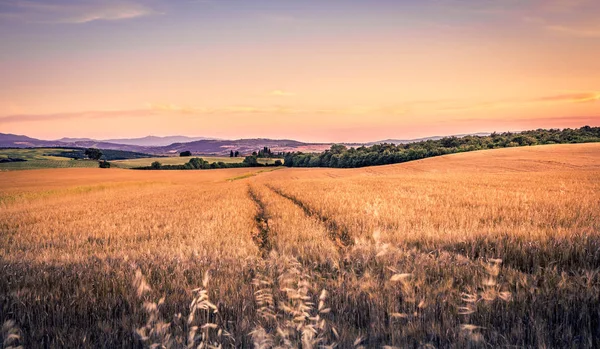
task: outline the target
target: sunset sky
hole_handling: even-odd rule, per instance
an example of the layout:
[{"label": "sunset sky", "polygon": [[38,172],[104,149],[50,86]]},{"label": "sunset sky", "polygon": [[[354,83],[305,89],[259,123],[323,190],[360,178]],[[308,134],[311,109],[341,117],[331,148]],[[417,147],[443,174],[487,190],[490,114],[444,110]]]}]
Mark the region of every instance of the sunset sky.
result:
[{"label": "sunset sky", "polygon": [[409,138],[477,132],[590,126],[600,126],[600,1],[596,0],[179,0],[124,1],[100,0],[0,0],[0,131],[53,140],[64,136],[102,138],[181,135],[227,138],[290,138],[307,141],[372,141],[389,138]]}]

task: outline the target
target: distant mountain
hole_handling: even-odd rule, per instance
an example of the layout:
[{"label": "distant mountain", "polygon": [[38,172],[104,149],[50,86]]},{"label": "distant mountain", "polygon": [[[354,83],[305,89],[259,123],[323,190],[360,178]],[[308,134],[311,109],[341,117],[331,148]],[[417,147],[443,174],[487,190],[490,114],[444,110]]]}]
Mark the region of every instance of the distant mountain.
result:
[{"label": "distant mountain", "polygon": [[34,147],[42,147],[63,146],[67,144],[59,141],[51,141],[41,140],[22,135],[8,134],[0,133],[0,147],[15,147],[19,148]]},{"label": "distant mountain", "polygon": [[83,148],[93,148],[113,150],[118,150],[134,152],[147,153],[146,149],[147,147],[132,145],[112,143],[103,141],[93,140],[83,140],[65,143],[60,146],[65,146]]},{"label": "distant mountain", "polygon": [[[268,147],[274,152],[302,151],[307,152],[319,152],[329,148],[332,144],[307,143],[291,140],[253,139],[226,140],[204,139],[188,142],[178,142],[166,145],[147,146],[132,144],[124,144],[128,141],[132,143],[155,142],[164,143],[173,139],[181,139],[186,140],[195,138],[182,136],[164,137],[146,137],[138,139],[116,139],[108,141],[102,141],[85,138],[62,138],[58,140],[41,140],[20,135],[8,134],[0,134],[0,147],[26,148],[31,147],[64,147],[95,148],[111,150],[118,150],[160,155],[173,155],[186,150],[199,155],[228,155],[231,150],[238,151],[245,156],[264,147]],[[114,142],[126,142],[124,143],[112,143]]]},{"label": "distant mountain", "polygon": [[95,140],[88,138],[72,138],[64,137],[56,141],[61,142],[70,143],[75,142],[86,142],[95,141]]},{"label": "distant mountain", "polygon": [[147,136],[142,138],[120,139],[114,139],[102,140],[102,142],[130,145],[149,147],[153,147],[166,146],[170,145],[174,143],[185,143],[197,141],[202,140],[213,140],[212,138],[200,137],[174,136],[159,137],[157,136]]},{"label": "distant mountain", "polygon": [[249,154],[264,147],[268,147],[274,152],[307,151],[321,151],[330,147],[331,144],[309,143],[305,143],[293,140],[285,140],[262,139],[219,140],[205,140],[183,143],[175,143],[167,146],[147,148],[149,152],[155,154],[174,154],[188,150],[195,154],[218,155],[228,155],[231,150],[238,151],[242,154]]},{"label": "distant mountain", "polygon": [[[6,134],[0,133],[0,147],[15,147],[19,148],[36,147],[64,147],[95,148],[111,150],[117,150],[160,155],[174,155],[184,151],[190,151],[195,155],[219,155],[228,156],[231,150],[238,151],[244,156],[267,146],[274,152],[321,152],[330,148],[333,143],[307,143],[294,140],[284,139],[279,140],[258,138],[252,139],[225,140],[219,139],[208,139],[200,137],[173,136],[167,137],[150,136],[141,138],[125,139],[97,140],[86,138],[62,138],[58,140],[40,140],[22,135]],[[359,143],[347,143],[346,146],[357,147],[363,145],[371,145],[385,143],[412,143],[421,141],[442,139],[442,135],[431,137],[409,140],[389,139],[376,142],[357,144]],[[490,133],[476,133],[471,135],[484,136]],[[456,137],[463,137],[468,135],[456,135]]]},{"label": "distant mountain", "polygon": [[9,148],[49,147],[66,147],[95,148],[114,150],[118,150],[138,152],[145,152],[145,147],[134,146],[122,144],[117,144],[93,140],[86,138],[62,138],[58,140],[41,140],[21,135],[7,134],[0,133],[0,147]]},{"label": "distant mountain", "polygon": [[463,134],[447,136],[436,136],[413,139],[402,140],[398,139],[389,139],[373,142],[367,143],[368,145],[372,145],[385,143],[396,144],[406,144],[413,143],[430,140],[438,140],[447,137],[454,137],[477,136],[487,136],[492,133],[474,133],[472,134]]}]

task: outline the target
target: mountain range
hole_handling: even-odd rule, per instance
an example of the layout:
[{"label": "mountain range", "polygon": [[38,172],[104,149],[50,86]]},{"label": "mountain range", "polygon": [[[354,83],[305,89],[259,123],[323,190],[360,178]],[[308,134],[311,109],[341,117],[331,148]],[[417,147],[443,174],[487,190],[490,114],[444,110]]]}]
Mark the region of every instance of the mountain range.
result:
[{"label": "mountain range", "polygon": [[[213,155],[228,155],[231,150],[238,151],[242,154],[247,154],[267,146],[274,152],[290,152],[294,151],[311,152],[320,152],[330,148],[333,143],[309,143],[286,139],[268,139],[262,138],[231,140],[215,139],[200,137],[174,136],[163,137],[151,136],[139,138],[98,140],[87,138],[63,138],[56,140],[44,140],[33,138],[23,135],[8,134],[0,133],[0,148],[60,147],[94,148],[137,152],[160,155],[173,155],[186,150],[196,154]],[[440,136],[435,136],[426,138],[408,140],[390,139],[375,142],[363,143],[346,143],[347,146],[353,146],[370,145],[382,143],[392,143],[396,144],[423,141],[430,139],[434,140],[444,138]],[[472,135],[489,135],[489,133],[478,133]]]}]

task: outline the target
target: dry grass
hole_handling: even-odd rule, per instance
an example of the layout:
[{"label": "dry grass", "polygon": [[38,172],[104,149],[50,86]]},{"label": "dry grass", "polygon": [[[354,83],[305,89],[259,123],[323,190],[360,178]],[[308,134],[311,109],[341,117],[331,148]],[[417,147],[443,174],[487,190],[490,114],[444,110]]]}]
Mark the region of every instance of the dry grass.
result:
[{"label": "dry grass", "polygon": [[287,169],[247,176],[248,169],[201,171],[139,171],[87,169],[63,169],[0,173],[0,323],[6,323],[4,333],[15,334],[9,343],[33,347],[136,347],[157,344],[167,347],[210,346],[267,348],[380,346],[413,347],[600,347],[600,145],[588,144],[505,149],[453,155],[396,165],[349,170],[321,169]]}]

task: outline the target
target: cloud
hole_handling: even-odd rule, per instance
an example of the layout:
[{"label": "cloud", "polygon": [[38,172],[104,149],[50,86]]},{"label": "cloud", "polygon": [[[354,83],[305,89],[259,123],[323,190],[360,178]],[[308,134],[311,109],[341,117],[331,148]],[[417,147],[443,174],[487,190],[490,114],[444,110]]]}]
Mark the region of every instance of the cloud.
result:
[{"label": "cloud", "polygon": [[600,101],[600,92],[593,91],[591,92],[581,92],[571,93],[549,96],[541,97],[533,99],[528,100],[527,102],[557,102],[578,103],[582,103]]},{"label": "cloud", "polygon": [[270,91],[269,94],[270,96],[287,97],[295,96],[295,93],[285,91],[281,90],[272,90],[274,91]]},{"label": "cloud", "polygon": [[247,114],[262,113],[296,114],[302,112],[302,110],[289,107],[277,106],[226,106],[213,108],[182,106],[174,104],[149,104],[148,108],[153,111],[172,112],[187,114],[238,114],[243,113]]},{"label": "cloud", "polygon": [[376,114],[399,115],[403,115],[408,112],[408,108],[403,106],[389,106],[383,107],[361,106],[356,106],[329,108],[298,108],[286,106],[226,106],[213,108],[197,107],[181,106],[173,104],[149,104],[148,108],[154,111],[169,112],[173,112],[185,114],[194,114],[198,115],[207,114],[211,115],[234,114],[267,114],[294,115],[298,114],[307,115],[372,115]]},{"label": "cloud", "polygon": [[325,108],[302,108],[287,106],[262,106],[238,105],[215,107],[201,107],[183,106],[175,104],[147,104],[145,109],[113,111],[94,111],[46,114],[25,114],[0,116],[0,124],[27,122],[34,122],[55,121],[69,119],[103,119],[137,117],[144,117],[179,114],[188,115],[192,117],[203,116],[262,114],[269,115],[327,115],[350,116],[401,116],[408,115],[417,111],[436,112],[459,112],[477,110],[523,107],[528,105],[543,104],[586,103],[600,102],[600,92],[596,91],[574,92],[529,98],[476,102],[445,100],[432,100],[412,101],[386,106],[352,106]]},{"label": "cloud", "polygon": [[42,23],[66,23],[77,24],[88,23],[94,21],[115,21],[147,16],[160,13],[155,10],[147,6],[140,3],[127,1],[124,2],[111,0],[106,1],[94,0],[71,1],[62,0],[49,3],[45,3],[38,0],[10,0],[0,5],[0,16],[7,19],[20,20],[25,22]]},{"label": "cloud", "polygon": [[586,92],[574,92],[530,98],[520,98],[492,101],[487,101],[476,103],[449,103],[444,106],[439,107],[438,111],[454,112],[471,110],[484,109],[504,108],[519,107],[537,104],[557,104],[580,103],[600,102],[600,92],[596,91],[588,91]]},{"label": "cloud", "polygon": [[[538,117],[519,117],[515,116],[511,117],[494,118],[482,117],[454,119],[440,122],[442,123],[459,125],[457,124],[474,125],[479,123],[483,123],[489,127],[496,127],[500,125],[503,125],[515,128],[520,125],[524,128],[520,130],[526,129],[539,128],[537,127],[548,128],[581,127],[586,125],[593,126],[600,126],[600,115],[580,116],[576,116]],[[501,129],[495,128],[496,132]]]},{"label": "cloud", "polygon": [[576,26],[554,25],[547,25],[544,27],[548,30],[558,33],[570,36],[584,38],[600,38],[600,26]]},{"label": "cloud", "polygon": [[34,122],[55,121],[73,119],[104,119],[130,117],[142,117],[152,115],[152,111],[144,110],[125,110],[121,111],[94,111],[76,112],[64,113],[42,114],[24,114],[0,116],[0,124],[27,122]]},{"label": "cloud", "polygon": [[187,115],[191,117],[206,116],[235,115],[261,114],[270,115],[345,115],[349,116],[356,115],[405,115],[409,110],[404,107],[373,107],[355,106],[335,108],[296,108],[288,106],[256,106],[240,105],[216,107],[198,107],[182,106],[174,104],[148,104],[145,109],[113,111],[93,111],[43,114],[21,114],[0,116],[0,124],[28,122],[48,122],[72,119],[82,120],[87,119],[111,119],[137,117],[149,117],[159,115],[169,115],[178,114]]},{"label": "cloud", "polygon": [[567,13],[577,11],[584,7],[588,6],[594,3],[595,0],[540,0],[539,3],[539,8],[544,11],[548,12],[559,13]]},{"label": "cloud", "polygon": [[600,2],[593,0],[538,0],[534,6],[528,7],[522,18],[524,22],[535,25],[544,30],[559,35],[580,38],[600,38]]}]

